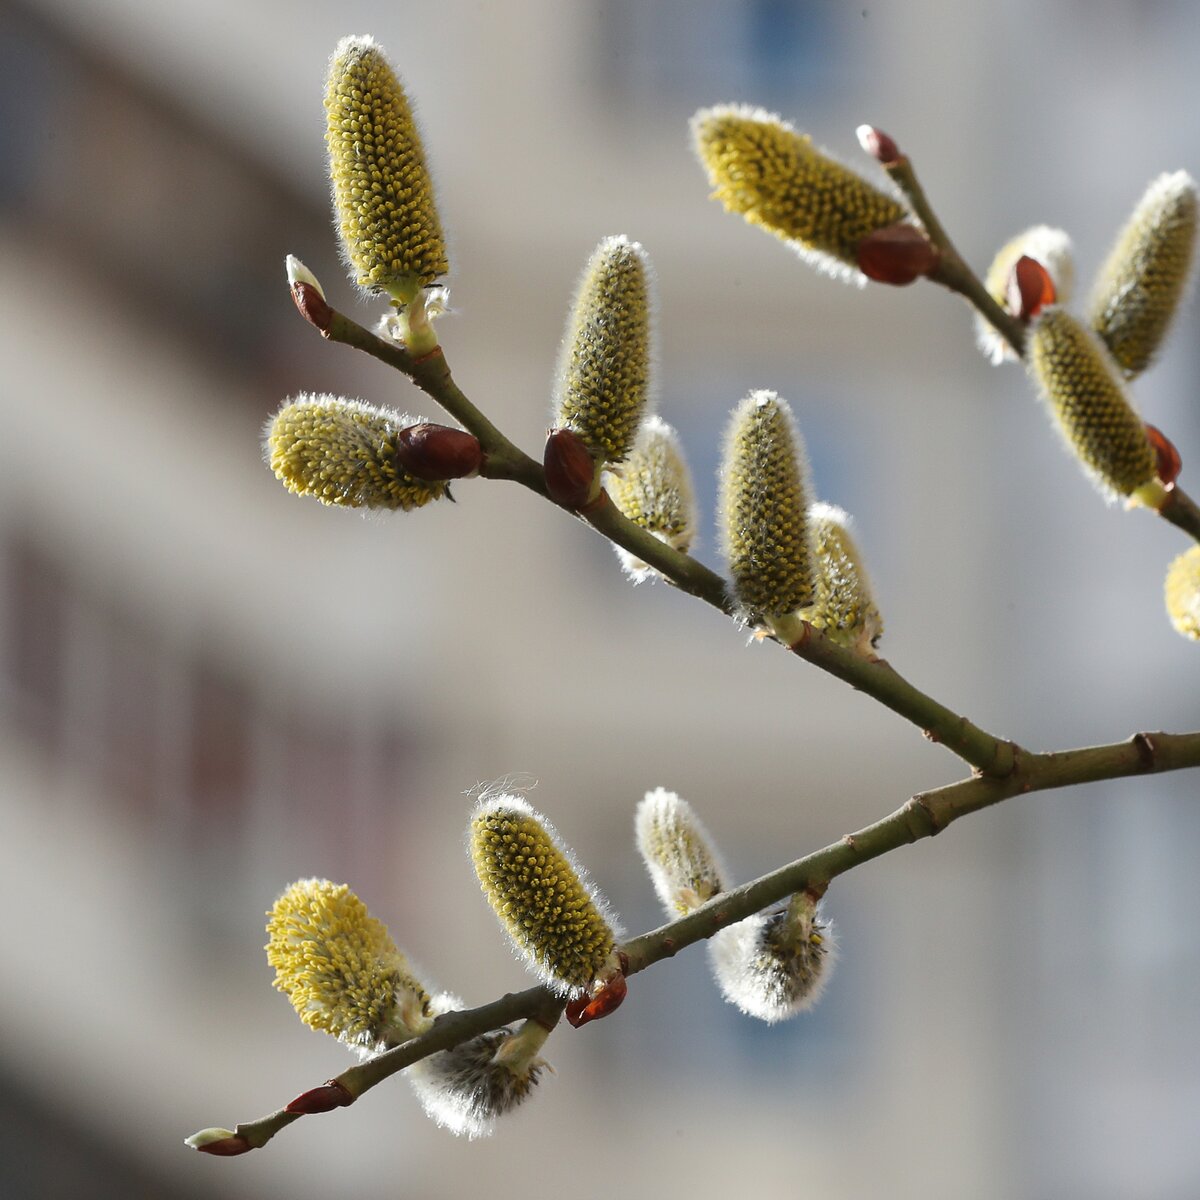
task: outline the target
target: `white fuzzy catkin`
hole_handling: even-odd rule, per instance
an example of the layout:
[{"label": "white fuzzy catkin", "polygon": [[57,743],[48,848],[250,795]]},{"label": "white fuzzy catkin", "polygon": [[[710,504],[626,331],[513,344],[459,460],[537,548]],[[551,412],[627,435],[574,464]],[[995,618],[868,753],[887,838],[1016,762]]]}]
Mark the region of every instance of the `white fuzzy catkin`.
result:
[{"label": "white fuzzy catkin", "polygon": [[728,875],[708,832],[690,805],[676,794],[661,787],[647,793],[636,811],[635,828],[637,845],[665,913],[672,919],[687,913],[728,888]]},{"label": "white fuzzy catkin", "polygon": [[[672,548],[685,552],[691,549],[697,526],[697,511],[691,476],[676,431],[658,416],[650,415],[643,421],[627,460],[604,477],[604,484],[612,501],[623,515]],[[652,567],[622,547],[614,546],[625,572],[637,583],[658,575]]]},{"label": "white fuzzy catkin", "polygon": [[[994,300],[1008,312],[1008,289],[1011,273],[1021,257],[1029,257],[1038,262],[1049,274],[1054,285],[1057,304],[1069,303],[1074,287],[1074,265],[1071,239],[1064,230],[1044,225],[1036,225],[1015,236],[996,253],[985,277],[985,287]],[[1010,345],[983,316],[977,313],[975,319],[977,343],[982,352],[994,366],[1017,358]]]},{"label": "white fuzzy catkin", "polygon": [[788,905],[761,912],[718,932],[709,942],[710,965],[724,998],[744,1013],[772,1024],[814,1007],[825,988],[834,963],[834,945],[829,926],[817,920],[817,904],[803,893],[793,896]]},{"label": "white fuzzy catkin", "polygon": [[[416,1062],[404,1074],[427,1115],[439,1125],[455,1135],[473,1139],[492,1135],[497,1120],[524,1102],[532,1094],[548,1064],[538,1053],[548,1036],[548,1030],[532,1021],[527,1021],[518,1029],[508,1026],[483,1034]],[[460,1000],[445,993],[433,998],[433,1012],[439,1014],[463,1007]]]}]

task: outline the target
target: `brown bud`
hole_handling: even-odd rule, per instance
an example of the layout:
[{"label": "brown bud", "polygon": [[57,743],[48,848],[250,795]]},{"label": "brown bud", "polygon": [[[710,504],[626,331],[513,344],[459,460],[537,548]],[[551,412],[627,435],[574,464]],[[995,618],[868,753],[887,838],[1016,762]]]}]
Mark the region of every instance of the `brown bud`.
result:
[{"label": "brown bud", "polygon": [[857,127],[856,134],[863,150],[884,165],[894,164],[903,158],[894,140],[886,133],[873,126],[865,124]]},{"label": "brown bud", "polygon": [[596,464],[582,439],[570,429],[556,429],[549,432],[544,453],[544,466],[547,491],[552,501],[571,509],[583,508],[591,497],[596,475]]},{"label": "brown bud", "polygon": [[323,335],[327,335],[331,326],[334,312],[321,294],[319,289],[310,283],[297,280],[290,285],[293,300],[301,315]]},{"label": "brown bud", "polygon": [[235,1134],[230,1136],[194,1146],[199,1152],[216,1156],[236,1156],[249,1151],[254,1148],[244,1136]]},{"label": "brown bud", "polygon": [[904,286],[927,274],[935,268],[939,259],[939,253],[921,229],[907,223],[900,223],[872,232],[860,240],[857,247],[857,260],[859,268],[869,279],[897,286]]},{"label": "brown bud", "polygon": [[328,1080],[325,1085],[311,1089],[293,1099],[286,1107],[286,1112],[308,1115],[322,1113],[352,1104],[356,1098],[345,1086],[336,1080]]},{"label": "brown bud", "polygon": [[586,995],[569,1002],[564,1010],[567,1021],[574,1027],[578,1028],[594,1020],[603,1018],[610,1014],[620,1006],[627,994],[627,983],[624,973],[617,972],[590,996]]},{"label": "brown bud", "polygon": [[1023,320],[1030,320],[1041,312],[1044,307],[1056,302],[1057,294],[1053,279],[1045,267],[1031,256],[1021,256],[1014,266],[1009,278],[1006,301],[1009,311],[1015,316]]},{"label": "brown bud", "polygon": [[1182,465],[1181,457],[1175,445],[1155,426],[1145,422],[1146,433],[1156,457],[1156,473],[1160,481],[1167,487],[1173,486],[1179,475]]},{"label": "brown bud", "polygon": [[477,473],[484,458],[478,438],[465,431],[427,422],[401,429],[396,436],[396,456],[401,466],[411,475],[423,481],[440,481],[466,477]]}]

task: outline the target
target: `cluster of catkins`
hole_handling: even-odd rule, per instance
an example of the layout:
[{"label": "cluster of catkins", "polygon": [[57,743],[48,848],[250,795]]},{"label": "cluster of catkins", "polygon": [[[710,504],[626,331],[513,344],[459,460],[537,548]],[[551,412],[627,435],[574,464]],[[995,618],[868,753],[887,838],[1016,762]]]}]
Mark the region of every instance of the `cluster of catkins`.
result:
[{"label": "cluster of catkins", "polygon": [[[1197,185],[1185,171],[1175,171],[1154,179],[1119,235],[1097,278],[1082,320],[1066,309],[1074,285],[1070,238],[1062,230],[1038,225],[1013,238],[998,252],[986,275],[985,287],[1002,310],[1025,326],[1027,368],[1064,442],[1106,499],[1158,507],[1165,502],[1180,467],[1171,443],[1138,416],[1125,387],[1151,363],[1187,291],[1192,271],[1198,219]],[[862,284],[869,278],[896,284],[936,273],[939,256],[898,194],[866,182],[775,115],[743,106],[724,106],[700,111],[693,120],[694,139],[718,201],[768,231],[823,271]],[[1166,597],[1169,616],[1179,633],[1200,641],[1200,546],[1176,558],[1167,576]],[[979,344],[993,363],[1016,357],[1008,341],[980,315],[977,320]],[[857,131],[864,148],[886,166],[903,162],[893,142],[868,125]]]},{"label": "cluster of catkins", "polygon": [[[608,1014],[624,1000],[626,988],[619,927],[608,906],[551,825],[520,796],[485,795],[472,814],[468,837],[469,851],[481,888],[518,955],[546,986],[566,1000],[567,1018],[575,1026]],[[428,1033],[437,1018],[463,1006],[449,993],[435,993],[422,983],[385,928],[346,885],[305,878],[287,888],[269,912],[267,958],[276,973],[275,987],[286,994],[305,1025],[332,1035],[366,1057]],[[713,972],[725,998],[748,1014],[772,1023],[812,1006],[830,973],[832,944],[813,896],[800,892],[776,908],[723,928],[709,942]],[[533,1018],[519,1024],[486,1032],[415,1062],[404,1073],[428,1115],[453,1133],[473,1138],[491,1133],[497,1119],[530,1097],[548,1064],[540,1054],[551,1028]],[[688,804],[673,793],[658,789],[646,795],[636,814],[636,841],[669,919],[680,917],[728,889],[727,875],[708,834]]]},{"label": "cluster of catkins", "polygon": [[[546,487],[552,499],[578,512],[609,499],[626,518],[674,551],[687,553],[696,538],[697,515],[691,478],[676,431],[655,413],[654,279],[645,248],[625,236],[604,238],[588,260],[574,297],[554,379],[553,420],[544,455]],[[787,404],[772,392],[755,391],[739,404],[728,431],[722,469],[720,529],[731,577],[731,599],[744,618],[790,642],[800,637],[802,620],[868,655],[883,629],[844,511],[813,499],[804,447]],[[394,309],[380,328],[419,356],[437,349],[429,320],[445,307],[444,289],[433,287],[449,267],[422,145],[402,86],[372,38],[352,37],[338,43],[326,90],[327,138],[334,204],[343,255],[361,288],[388,296]],[[450,480],[478,473],[486,459],[474,436],[350,398],[303,394],[286,402],[265,429],[264,452],[271,469],[289,490],[339,506],[411,510],[448,495]],[[834,253],[845,259],[857,239],[880,223],[903,218],[903,209],[839,167],[848,189],[829,198],[833,210],[849,214]],[[325,303],[319,284],[297,259],[288,258],[291,285]],[[645,561],[618,547],[621,563],[636,583],[657,574]]]}]

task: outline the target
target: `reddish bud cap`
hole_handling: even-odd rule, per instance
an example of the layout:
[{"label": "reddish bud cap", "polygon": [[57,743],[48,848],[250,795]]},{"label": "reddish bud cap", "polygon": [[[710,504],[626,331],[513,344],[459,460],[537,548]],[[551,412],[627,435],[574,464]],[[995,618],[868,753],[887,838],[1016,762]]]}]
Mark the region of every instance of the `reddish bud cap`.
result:
[{"label": "reddish bud cap", "polygon": [[1012,314],[1022,320],[1029,320],[1038,315],[1044,307],[1054,303],[1057,297],[1054,281],[1045,267],[1031,256],[1023,256],[1015,263],[1009,278],[1006,301],[1007,307]]},{"label": "reddish bud cap", "polygon": [[884,165],[890,165],[900,160],[902,156],[895,142],[888,134],[868,124],[857,127],[856,134],[863,150]]},{"label": "reddish bud cap", "polygon": [[477,474],[484,456],[479,442],[475,436],[465,431],[427,422],[401,429],[396,438],[396,453],[398,462],[411,475],[423,481],[440,481],[460,478]]},{"label": "reddish bud cap", "polygon": [[573,1027],[578,1028],[592,1021],[606,1017],[620,1006],[627,994],[627,982],[623,973],[618,972],[597,991],[593,995],[581,997],[568,1003],[564,1011],[567,1020]]},{"label": "reddish bud cap", "polygon": [[1156,457],[1156,473],[1160,481],[1167,487],[1173,486],[1181,472],[1182,462],[1179,452],[1173,443],[1156,426],[1146,423],[1145,430]]},{"label": "reddish bud cap", "polygon": [[858,267],[869,279],[897,286],[904,286],[927,274],[935,268],[939,259],[939,253],[921,229],[906,223],[900,223],[870,233],[859,241],[857,248]]},{"label": "reddish bud cap", "polygon": [[352,1104],[356,1097],[337,1080],[328,1080],[326,1084],[309,1090],[292,1100],[286,1107],[286,1112],[308,1115],[326,1112]]},{"label": "reddish bud cap", "polygon": [[254,1148],[244,1136],[235,1134],[228,1137],[206,1142],[202,1144],[195,1144],[193,1148],[202,1153],[218,1156],[236,1156],[249,1151]]},{"label": "reddish bud cap", "polygon": [[549,432],[544,453],[544,466],[547,491],[553,501],[572,510],[585,506],[591,497],[596,475],[596,464],[591,454],[580,437],[569,429],[557,429]]},{"label": "reddish bud cap", "polygon": [[295,281],[290,286],[292,297],[298,310],[306,320],[325,336],[332,325],[333,311],[316,286],[304,281]]}]

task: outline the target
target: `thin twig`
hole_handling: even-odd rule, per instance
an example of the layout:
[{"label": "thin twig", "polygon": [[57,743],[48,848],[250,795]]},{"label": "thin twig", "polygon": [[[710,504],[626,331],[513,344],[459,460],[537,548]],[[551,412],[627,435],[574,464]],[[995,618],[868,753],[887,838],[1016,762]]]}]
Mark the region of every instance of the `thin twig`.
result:
[{"label": "thin twig", "polygon": [[[1014,747],[918,690],[883,660],[867,658],[829,639],[815,629],[810,629],[793,650],[797,655],[855,687],[914,724],[928,737],[983,773],[1005,775],[1011,768]],[[326,337],[361,350],[401,371],[479,439],[487,457],[484,475],[512,480],[546,497],[542,466],[521,451],[490,422],[459,389],[440,350],[420,360],[412,358],[399,344],[382,339],[336,311]],[[672,548],[624,516],[602,493],[600,500],[579,516],[605,537],[647,563],[676,586],[730,616],[736,615],[724,579],[687,553]]]},{"label": "thin twig", "polygon": [[[1200,732],[1183,734],[1141,733],[1123,742],[1043,754],[1021,754],[1005,778],[974,777],[915,796],[886,817],[819,850],[716,897],[685,916],[623,943],[628,977],[803,889],[823,893],[831,880],[891,851],[938,833],[958,819],[1018,795],[1117,778],[1200,766]],[[427,1056],[525,1017],[553,1026],[562,1010],[562,1000],[540,986],[506,996],[483,1006],[442,1015],[427,1032],[343,1072],[332,1081],[356,1099],[391,1076]],[[251,1149],[260,1147],[302,1115],[282,1109],[254,1121],[238,1124],[233,1132]]]}]

